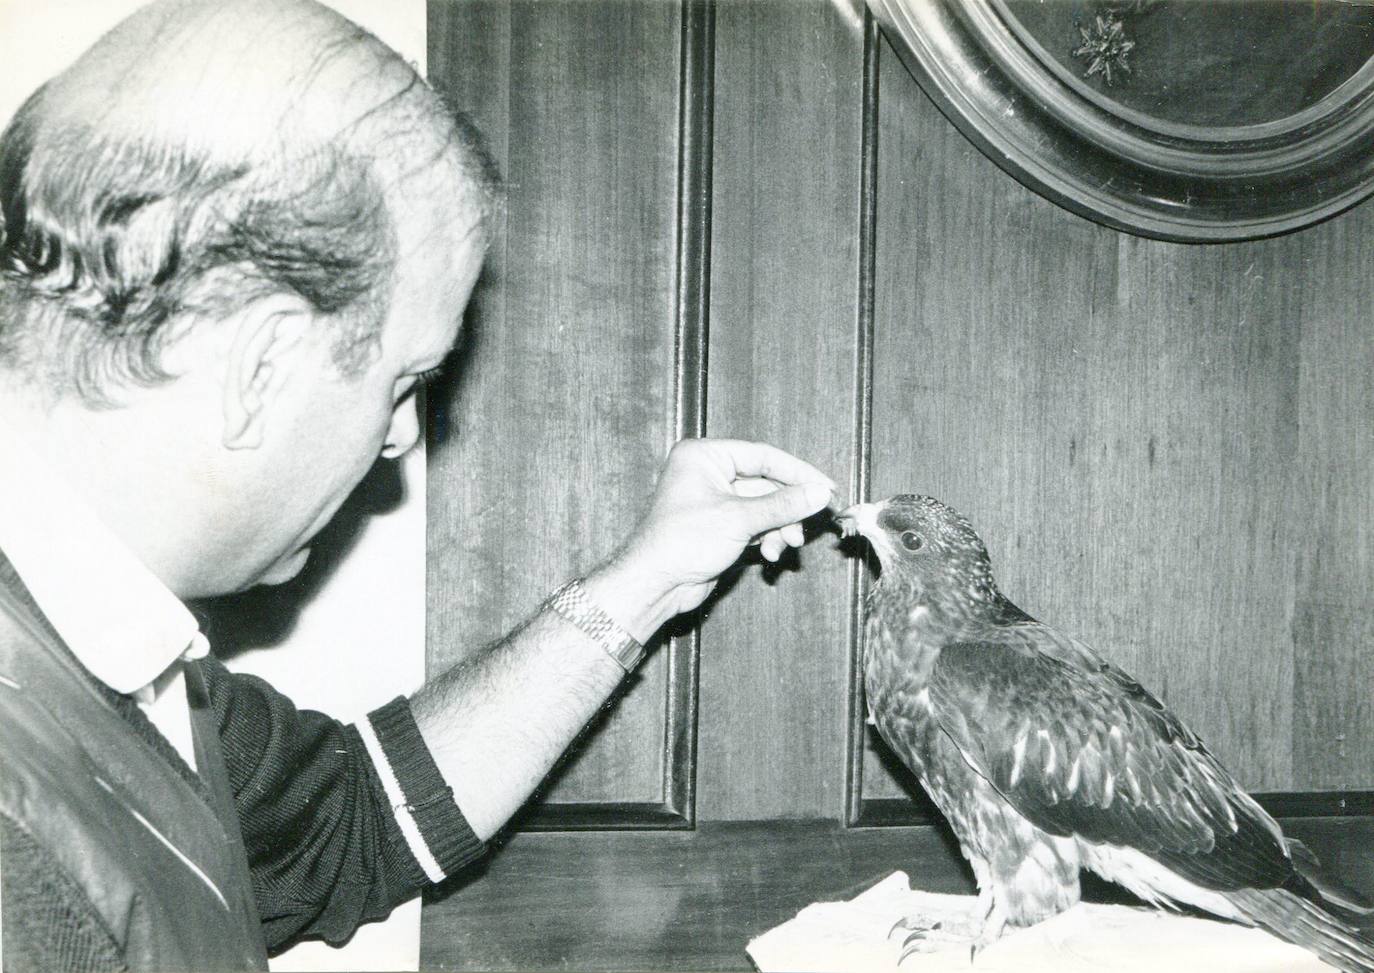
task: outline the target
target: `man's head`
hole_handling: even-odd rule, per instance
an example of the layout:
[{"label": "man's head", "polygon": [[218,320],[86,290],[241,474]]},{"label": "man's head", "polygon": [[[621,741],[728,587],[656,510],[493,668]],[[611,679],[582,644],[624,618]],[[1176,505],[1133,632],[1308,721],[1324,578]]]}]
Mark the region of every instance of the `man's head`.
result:
[{"label": "man's head", "polygon": [[[409,65],[369,34],[310,0],[162,0],[125,21],[23,105],[0,142],[0,379],[23,388],[98,453],[101,438],[141,439],[123,444],[134,466],[129,483],[86,483],[97,505],[179,593],[201,595],[288,577],[303,563],[305,546],[378,456],[402,453],[415,439],[414,374],[439,362],[452,343],[485,246],[496,183],[470,129],[452,117]],[[155,517],[157,503],[215,560],[194,577],[143,536]],[[153,469],[175,455],[178,470]],[[142,494],[133,484],[158,479]]]},{"label": "man's head", "polygon": [[166,378],[160,354],[190,315],[217,317],[259,295],[289,291],[302,296],[335,331],[340,366],[354,368],[370,353],[388,302],[398,242],[388,197],[406,191],[406,179],[433,166],[449,166],[475,223],[481,221],[492,203],[492,180],[468,130],[445,112],[436,96],[393,51],[335,13],[312,3],[244,0],[237,2],[160,2],[131,17],[27,101],[0,140],[0,275],[0,362],[58,394],[74,392],[93,402],[117,400],[121,386]]}]

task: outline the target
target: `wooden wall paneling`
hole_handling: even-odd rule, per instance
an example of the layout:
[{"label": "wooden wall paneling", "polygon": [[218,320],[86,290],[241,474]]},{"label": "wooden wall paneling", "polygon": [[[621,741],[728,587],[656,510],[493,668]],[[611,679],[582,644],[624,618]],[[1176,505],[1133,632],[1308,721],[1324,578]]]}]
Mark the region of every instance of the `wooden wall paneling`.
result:
[{"label": "wooden wall paneling", "polygon": [[536,970],[659,971],[752,970],[746,951],[748,940],[789,919],[812,901],[850,898],[901,867],[911,870],[930,891],[971,892],[972,883],[962,859],[937,831],[929,828],[843,830],[833,821],[701,822],[696,831],[659,833],[523,834],[514,837],[482,878],[429,909],[443,912],[446,920],[422,940],[422,970]]},{"label": "wooden wall paneling", "polygon": [[[445,0],[431,4],[431,75],[437,87],[478,120],[507,178],[507,203],[500,232],[468,321],[468,338],[451,383],[433,396],[429,563],[429,667],[436,672],[511,629],[563,579],[589,570],[621,541],[642,510],[677,421],[674,397],[680,10],[674,5],[636,2],[556,3]],[[583,739],[546,788],[546,805],[524,823],[588,827],[682,824],[685,816],[670,804],[682,704],[691,700],[669,681],[670,653],[656,651],[610,714]]]},{"label": "wooden wall paneling", "polygon": [[[693,832],[516,835],[479,881],[429,908],[444,913],[446,922],[427,928],[420,961],[423,970],[751,970],[746,943],[814,902],[849,899],[901,868],[917,887],[935,892],[970,893],[973,889],[972,875],[956,849],[940,830],[928,827],[843,829],[836,821],[769,821],[765,822],[704,822]],[[1366,852],[1374,840],[1374,818],[1309,819],[1283,821],[1284,830],[1310,847],[1333,873],[1356,889],[1374,891],[1374,863]],[[1088,878],[1083,892],[1090,901],[1127,901],[1121,891]]]},{"label": "wooden wall paneling", "polygon": [[[768,441],[808,459],[843,484],[850,453],[849,385],[853,374],[862,32],[831,4],[815,0],[727,0],[717,6],[708,433]],[[846,663],[846,562],[833,535],[821,535],[779,569],[754,564],[724,584],[727,590],[703,624],[699,740],[699,814],[702,819],[839,816],[842,808]]]},{"label": "wooden wall paneling", "polygon": [[1317,789],[1356,787],[1374,791],[1374,611],[1369,607],[1374,584],[1374,373],[1374,209],[1367,204],[1301,235],[1286,269],[1288,286],[1302,296],[1299,420],[1299,479],[1291,515],[1296,525],[1297,570],[1294,606],[1295,690],[1294,775],[1299,786]]},{"label": "wooden wall paneling", "polygon": [[[1283,278],[1295,244],[1289,239],[1217,247],[1185,247],[1122,235],[1069,214],[1008,179],[938,114],[889,50],[883,49],[881,80],[872,468],[873,496],[909,491],[933,493],[965,512],[984,535],[1006,594],[1033,614],[1086,640],[1166,699],[1251,789],[1292,788],[1293,660],[1288,625],[1293,534],[1285,513],[1297,456],[1298,335]],[[895,799],[905,788],[872,753],[864,764],[863,796]]]},{"label": "wooden wall paneling", "polygon": [[[1123,546],[1061,598],[1088,625],[1091,612],[1107,618],[1096,626],[1103,651],[1121,652],[1121,662],[1161,695],[1209,744],[1215,753],[1251,791],[1292,789],[1293,663],[1290,630],[1292,551],[1298,539],[1286,509],[1298,462],[1295,414],[1300,313],[1287,280],[1292,238],[1223,246],[1190,247],[1122,237],[1118,240],[1120,309],[1115,325],[1141,334],[1154,367],[1133,379],[1137,386],[1113,397],[1099,393],[1105,408],[1122,409],[1109,428],[1143,454],[1091,471],[1105,518],[1130,517],[1113,540]],[[1124,618],[1109,618],[1118,605],[1084,603],[1083,595],[1109,599],[1115,591],[1132,602]]]},{"label": "wooden wall paneling", "polygon": [[[858,492],[930,491],[966,511],[985,534],[1007,593],[1029,610],[1091,642],[1166,698],[1251,787],[1282,791],[1268,803],[1283,814],[1331,816],[1284,823],[1361,888],[1370,888],[1369,827],[1374,808],[1369,659],[1371,408],[1368,259],[1374,211],[1369,205],[1294,237],[1237,246],[1186,248],[1122,236],[1067,214],[1005,177],[938,114],[875,32],[869,49],[840,6],[816,0],[581,3],[431,0],[431,68],[437,84],[478,119],[511,181],[509,205],[471,314],[473,339],[431,414],[430,666],[437,670],[521,619],[555,583],[606,554],[645,501],[662,449],[675,434],[753,435],[797,451]],[[925,889],[967,891],[969,875],[940,828],[838,826],[919,821],[903,772],[886,767],[864,730],[846,776],[847,644],[864,578],[824,535],[779,573],[752,566],[728,581],[701,628],[700,661],[690,634],[663,650],[550,792],[553,826],[690,824],[693,782],[670,764],[699,743],[695,831],[516,834],[484,866],[441,887],[425,904],[423,969],[748,969],[744,943],[812,901],[849,897],[899,867]]]}]

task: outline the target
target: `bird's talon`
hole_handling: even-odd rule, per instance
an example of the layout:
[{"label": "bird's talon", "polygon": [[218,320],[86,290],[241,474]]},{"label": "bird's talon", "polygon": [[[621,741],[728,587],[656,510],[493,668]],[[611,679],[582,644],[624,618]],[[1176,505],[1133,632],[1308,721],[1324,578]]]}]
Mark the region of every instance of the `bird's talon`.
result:
[{"label": "bird's talon", "polygon": [[919,916],[907,916],[896,921],[889,931],[886,938],[890,939],[899,928],[910,933],[903,942],[908,943],[915,939],[942,928],[942,921],[931,922]]}]

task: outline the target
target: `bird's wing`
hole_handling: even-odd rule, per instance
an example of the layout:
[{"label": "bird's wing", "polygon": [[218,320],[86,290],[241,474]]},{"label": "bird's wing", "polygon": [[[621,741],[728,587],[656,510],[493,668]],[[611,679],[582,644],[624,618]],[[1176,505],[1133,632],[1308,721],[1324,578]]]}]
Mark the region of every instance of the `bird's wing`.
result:
[{"label": "bird's wing", "polygon": [[1195,736],[1153,696],[1132,679],[1084,647],[1034,622],[1001,629],[984,641],[965,641],[943,646],[928,687],[934,717],[972,766],[987,777],[1021,814],[1048,833],[1137,849],[1197,884],[1213,889],[1268,888],[1284,884],[1294,874],[1277,824],[1245,793]]}]

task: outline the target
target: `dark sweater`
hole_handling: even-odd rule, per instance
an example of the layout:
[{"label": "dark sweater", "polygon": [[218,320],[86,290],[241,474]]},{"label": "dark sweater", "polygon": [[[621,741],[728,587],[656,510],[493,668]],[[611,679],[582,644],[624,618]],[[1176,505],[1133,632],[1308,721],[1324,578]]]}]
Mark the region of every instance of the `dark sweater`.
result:
[{"label": "dark sweater", "polygon": [[[300,710],[260,678],[229,673],[216,659],[204,659],[198,665],[210,699],[241,828],[264,939],[269,950],[278,950],[306,935],[344,942],[361,923],[383,917],[430,882],[405,842],[381,782],[356,729],[314,711]],[[0,816],[0,869],[5,971],[125,969],[115,937],[103,925],[79,887],[57,868],[51,856],[11,819]],[[400,697],[368,717],[429,850],[445,874],[452,874],[481,855],[484,849],[457,808],[419,734],[407,702]],[[129,697],[114,692],[90,677],[138,735],[210,799],[196,776]]]}]

